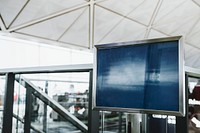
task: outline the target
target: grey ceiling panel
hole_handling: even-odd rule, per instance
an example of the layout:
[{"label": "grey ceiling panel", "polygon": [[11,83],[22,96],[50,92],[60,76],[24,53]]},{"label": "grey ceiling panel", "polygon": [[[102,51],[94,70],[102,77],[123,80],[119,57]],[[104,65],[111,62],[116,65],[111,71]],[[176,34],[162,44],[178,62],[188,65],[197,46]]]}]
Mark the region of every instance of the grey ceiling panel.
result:
[{"label": "grey ceiling panel", "polygon": [[27,0],[0,0],[0,14],[1,14],[6,25],[8,27],[18,14],[25,4],[26,4]]},{"label": "grey ceiling panel", "polygon": [[158,0],[108,0],[108,1],[98,4],[106,8],[110,9],[110,10],[123,15],[131,18],[144,24],[144,25],[148,25],[152,16],[153,12],[154,14],[154,9],[155,9],[158,2]]},{"label": "grey ceiling panel", "polygon": [[199,55],[200,51],[199,47],[198,49],[189,45],[186,44],[185,47],[185,65],[188,66],[195,68],[199,68],[200,70],[200,65],[199,60],[200,62],[199,58],[200,60],[200,53]]},{"label": "grey ceiling panel", "polygon": [[158,38],[169,37],[169,36],[165,34],[155,30],[151,29],[150,33],[148,37],[150,39],[154,38]]},{"label": "grey ceiling panel", "polygon": [[47,16],[52,14],[63,10],[66,9],[85,3],[87,1],[81,0],[30,0],[30,1],[13,24],[12,27],[20,25],[37,19]]},{"label": "grey ceiling panel", "polygon": [[76,20],[71,27],[68,28],[60,38],[59,40],[60,42],[71,43],[75,45],[79,45],[83,47],[89,48],[89,8],[86,8],[79,16],[78,20],[77,18]]},{"label": "grey ceiling panel", "polygon": [[186,37],[186,41],[195,46],[199,48],[200,50],[200,17],[197,21],[197,24],[196,22],[193,28],[192,28],[190,32],[189,31]]},{"label": "grey ceiling panel", "polygon": [[81,8],[81,9],[59,16],[46,21],[41,22],[31,26],[24,28],[20,30],[17,30],[17,32],[28,34],[34,36],[36,36],[52,40],[58,40],[67,29],[73,24],[76,19],[80,19],[78,17],[83,13],[85,12],[86,8]]},{"label": "grey ceiling panel", "polygon": [[[95,9],[95,16],[99,16],[94,18],[94,44],[97,44],[101,42],[101,40],[103,40],[112,30],[113,29],[123,20],[123,17],[116,14],[112,12],[106,10],[98,6],[96,6]],[[113,19],[110,19],[111,18]]]},{"label": "grey ceiling panel", "polygon": [[[166,11],[168,7],[162,7],[159,12],[158,15],[153,24],[153,28],[154,28],[165,33],[169,35],[183,35],[185,36],[190,30],[199,18],[200,10],[200,8],[197,6],[191,1],[187,1],[179,0],[182,2],[178,3],[182,5],[180,6],[174,6],[170,7],[171,10]],[[175,3],[177,4],[176,1]]]}]

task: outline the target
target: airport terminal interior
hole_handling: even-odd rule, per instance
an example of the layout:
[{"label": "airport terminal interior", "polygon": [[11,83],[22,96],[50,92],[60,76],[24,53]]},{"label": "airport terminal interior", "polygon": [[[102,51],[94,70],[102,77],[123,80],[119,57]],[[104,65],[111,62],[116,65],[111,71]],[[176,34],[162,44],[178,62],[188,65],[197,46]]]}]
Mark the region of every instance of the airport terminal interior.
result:
[{"label": "airport terminal interior", "polygon": [[200,133],[200,0],[0,0],[0,133]]}]

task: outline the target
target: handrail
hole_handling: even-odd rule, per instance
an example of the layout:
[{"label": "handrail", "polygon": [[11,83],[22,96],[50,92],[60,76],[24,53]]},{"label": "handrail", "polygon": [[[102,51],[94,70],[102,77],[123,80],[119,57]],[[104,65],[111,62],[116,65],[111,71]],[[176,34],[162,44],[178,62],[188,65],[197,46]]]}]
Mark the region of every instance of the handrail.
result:
[{"label": "handrail", "polygon": [[37,73],[48,73],[65,72],[88,72],[88,71],[93,69],[93,65],[91,64],[76,64],[74,65],[66,65],[52,66],[48,66],[32,67],[28,67],[16,68],[0,69],[0,75],[5,75],[7,73],[21,74],[25,74],[32,73],[30,74]]},{"label": "handrail", "polygon": [[[13,113],[13,117],[20,121],[23,125],[24,123],[24,119],[21,118],[17,115]],[[31,129],[39,133],[44,133],[44,132],[36,128],[32,125],[31,124]]]}]

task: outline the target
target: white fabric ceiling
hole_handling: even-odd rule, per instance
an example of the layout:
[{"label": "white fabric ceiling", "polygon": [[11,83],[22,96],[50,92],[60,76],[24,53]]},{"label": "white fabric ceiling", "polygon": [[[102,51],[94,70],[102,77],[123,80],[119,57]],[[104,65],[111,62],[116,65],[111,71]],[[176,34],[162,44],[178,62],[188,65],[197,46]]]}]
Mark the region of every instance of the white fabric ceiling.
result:
[{"label": "white fabric ceiling", "polygon": [[200,68],[200,0],[0,0],[0,35],[11,36],[41,42],[64,47],[71,47],[81,49],[91,49],[95,44],[139,40],[153,38],[167,37],[181,35],[184,37],[185,47],[185,53],[186,65],[195,68]]}]

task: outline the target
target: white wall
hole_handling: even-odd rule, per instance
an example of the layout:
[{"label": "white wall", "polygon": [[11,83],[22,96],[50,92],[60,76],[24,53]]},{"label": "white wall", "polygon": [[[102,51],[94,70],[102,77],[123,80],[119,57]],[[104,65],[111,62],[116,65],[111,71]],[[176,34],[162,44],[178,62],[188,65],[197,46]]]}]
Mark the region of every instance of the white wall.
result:
[{"label": "white wall", "polygon": [[93,61],[93,54],[89,52],[84,51],[72,50],[70,49],[53,46],[38,43],[29,41],[26,41],[14,38],[8,37],[0,36],[0,69],[5,68],[26,67],[44,66],[57,65],[77,64],[92,63]]}]

